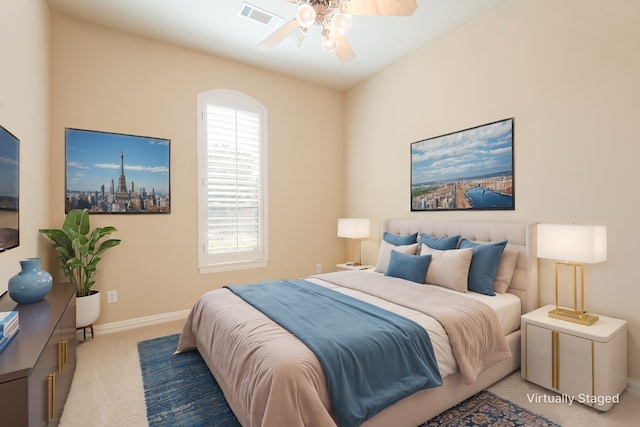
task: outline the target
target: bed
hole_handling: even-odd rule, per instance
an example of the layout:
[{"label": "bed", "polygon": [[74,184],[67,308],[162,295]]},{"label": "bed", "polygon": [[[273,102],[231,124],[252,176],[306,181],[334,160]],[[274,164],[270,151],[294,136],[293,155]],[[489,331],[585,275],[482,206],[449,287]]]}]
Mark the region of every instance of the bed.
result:
[{"label": "bed", "polygon": [[[436,239],[455,236],[481,245],[507,241],[505,252],[518,252],[507,291],[492,297],[471,292],[463,293],[437,286],[418,285],[402,278],[388,276],[379,271],[330,273],[306,277],[305,282],[343,294],[411,319],[429,332],[443,385],[416,391],[367,418],[362,425],[368,427],[393,425],[415,427],[513,372],[520,364],[520,315],[538,307],[538,290],[535,228],[533,224],[510,222],[460,222],[405,220],[382,220],[381,232],[399,236],[424,233]],[[205,293],[191,310],[178,344],[178,352],[198,350],[221,387],[230,406],[243,426],[323,426],[334,427],[337,423],[322,366],[313,352],[297,338],[230,289],[224,288]],[[461,351],[454,342],[456,335],[442,328],[449,323],[434,318],[411,305],[411,292],[421,292],[432,287],[440,298],[452,294],[465,305],[489,307],[497,321],[508,356],[501,352],[498,362],[480,368],[457,359]],[[389,301],[376,290],[387,293],[388,283],[393,283],[394,291]],[[435,257],[443,254],[432,250],[431,269]],[[387,243],[382,241],[379,260]],[[481,363],[486,356],[477,356]]]}]

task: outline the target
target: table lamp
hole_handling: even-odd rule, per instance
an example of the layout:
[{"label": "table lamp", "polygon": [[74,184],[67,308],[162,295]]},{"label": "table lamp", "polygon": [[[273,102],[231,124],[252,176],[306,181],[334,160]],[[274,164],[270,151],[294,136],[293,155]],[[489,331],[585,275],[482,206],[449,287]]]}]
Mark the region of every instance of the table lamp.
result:
[{"label": "table lamp", "polygon": [[[548,313],[550,317],[556,318],[584,325],[591,325],[597,321],[599,317],[585,313],[584,307],[585,292],[584,283],[584,264],[598,263],[607,260],[607,247],[606,226],[545,224],[537,224],[537,258],[551,259],[555,260],[555,308]],[[573,308],[559,307],[559,268],[569,268],[571,272],[573,281]],[[578,289],[578,270],[580,276]],[[580,297],[580,303],[578,306],[578,293]]]},{"label": "table lamp", "polygon": [[338,228],[337,235],[338,237],[354,239],[354,253],[357,257],[352,265],[361,265],[361,243],[359,239],[368,238],[370,234],[370,222],[368,218],[338,218]]}]

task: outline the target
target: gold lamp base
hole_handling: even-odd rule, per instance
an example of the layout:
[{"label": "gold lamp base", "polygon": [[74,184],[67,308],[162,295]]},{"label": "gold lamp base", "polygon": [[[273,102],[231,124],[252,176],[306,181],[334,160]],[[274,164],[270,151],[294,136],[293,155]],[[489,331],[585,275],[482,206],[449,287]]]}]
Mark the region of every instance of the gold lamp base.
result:
[{"label": "gold lamp base", "polygon": [[588,313],[562,308],[556,308],[548,312],[549,317],[555,318],[576,323],[581,324],[586,326],[590,326],[596,322],[599,318],[598,316],[587,314]]},{"label": "gold lamp base", "polygon": [[[587,326],[591,326],[598,320],[598,316],[587,314],[584,310],[584,299],[585,295],[584,284],[584,273],[582,264],[566,262],[555,262],[555,308],[547,313],[550,317]],[[572,270],[573,286],[573,309],[559,307],[559,266],[564,266],[568,267]],[[580,270],[580,287],[578,292],[577,279],[577,270]],[[578,311],[578,293],[580,297],[581,302],[580,306],[582,308]]]}]

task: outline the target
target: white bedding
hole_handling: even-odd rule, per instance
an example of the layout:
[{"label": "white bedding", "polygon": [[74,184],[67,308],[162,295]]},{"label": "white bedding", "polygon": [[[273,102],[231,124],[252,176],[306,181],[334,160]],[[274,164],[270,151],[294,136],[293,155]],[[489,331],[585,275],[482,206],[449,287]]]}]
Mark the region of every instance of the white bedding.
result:
[{"label": "white bedding", "polygon": [[[495,311],[499,322],[503,330],[505,336],[519,329],[520,325],[522,302],[516,295],[508,293],[498,293],[494,296],[489,296],[470,291],[461,295],[475,299],[488,305]],[[440,287],[440,289],[457,294],[461,294],[460,292],[443,287]],[[373,274],[381,274],[374,271],[374,269],[361,270]]]},{"label": "white bedding", "polygon": [[[244,426],[294,426],[313,425],[325,427],[336,427],[330,409],[328,389],[318,359],[303,343],[277,324],[227,289],[219,289],[204,294],[198,301],[189,315],[178,345],[178,352],[197,348],[220,385],[230,406]],[[495,363],[514,358],[505,341],[501,346],[502,329],[487,307],[471,300],[469,305],[457,298],[448,298],[448,292],[426,292],[422,285],[391,277],[373,277],[371,281],[355,272],[329,273],[307,280],[365,301],[413,320],[428,331],[442,378],[457,377],[458,366],[463,366],[461,372],[465,386],[474,382],[478,374]],[[465,328],[453,323],[463,311],[467,313],[463,321]],[[425,309],[438,313],[440,321],[418,311]],[[440,322],[447,324],[453,346]],[[369,291],[379,294],[380,298],[369,295]],[[477,339],[483,336],[482,345]],[[415,305],[415,310],[406,307]]]},{"label": "white bedding", "polygon": [[[478,300],[490,306],[495,312],[505,335],[517,330],[520,328],[521,306],[521,299],[514,295],[509,293],[502,294],[498,293],[494,296],[489,296],[473,292],[468,292],[462,295]],[[451,290],[447,290],[450,292],[458,292]]]},{"label": "white bedding", "polygon": [[[314,277],[304,279],[351,296],[408,318],[419,324],[427,330],[434,348],[439,369],[442,377],[458,372],[458,367],[451,348],[446,332],[440,323],[430,316],[406,307],[402,307],[388,301],[354,290],[341,287]],[[437,287],[442,290],[477,300],[490,306],[496,313],[500,325],[504,332],[505,336],[519,328],[520,322],[521,303],[519,298],[511,294],[498,294],[494,296],[488,296],[472,292],[462,293],[444,288]]]}]

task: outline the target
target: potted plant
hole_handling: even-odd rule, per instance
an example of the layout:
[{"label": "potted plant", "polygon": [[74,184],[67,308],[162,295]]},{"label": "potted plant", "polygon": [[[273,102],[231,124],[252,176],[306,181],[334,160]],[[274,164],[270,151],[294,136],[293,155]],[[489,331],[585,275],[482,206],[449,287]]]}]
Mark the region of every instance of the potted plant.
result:
[{"label": "potted plant", "polygon": [[116,230],[114,226],[98,227],[90,231],[89,211],[85,209],[76,209],[68,212],[61,229],[40,229],[39,231],[49,238],[54,244],[55,249],[58,253],[64,275],[70,282],[75,283],[77,300],[76,315],[76,327],[79,328],[91,325],[98,318],[100,311],[99,292],[90,290],[95,283],[92,277],[96,273],[98,264],[101,260],[100,255],[107,250],[120,244],[122,240],[116,239],[101,240]]}]

